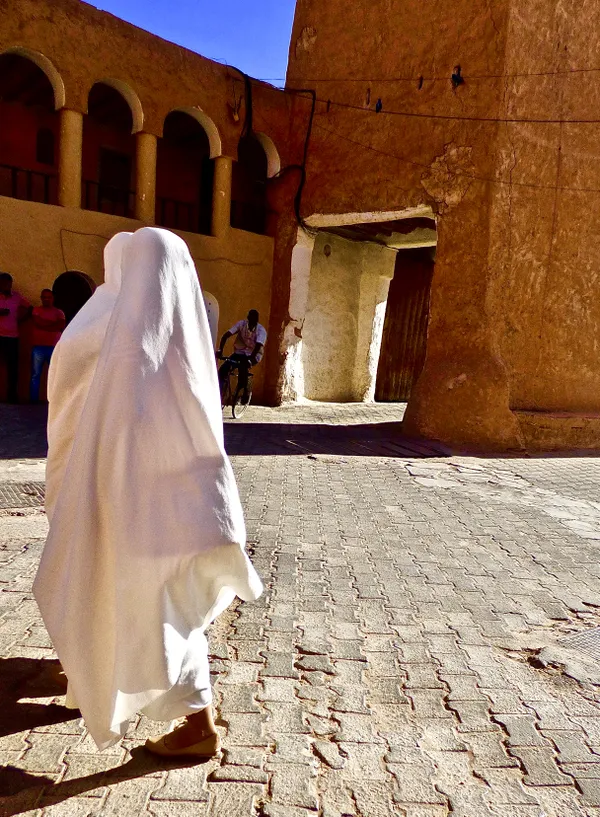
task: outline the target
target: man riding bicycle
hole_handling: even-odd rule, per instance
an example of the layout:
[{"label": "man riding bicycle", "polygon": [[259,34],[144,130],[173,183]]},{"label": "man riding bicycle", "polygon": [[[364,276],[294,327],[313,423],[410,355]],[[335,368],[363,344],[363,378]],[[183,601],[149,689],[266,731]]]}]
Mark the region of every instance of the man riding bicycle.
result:
[{"label": "man riding bicycle", "polygon": [[234,353],[223,364],[219,369],[219,380],[222,387],[232,368],[238,367],[238,384],[243,390],[244,395],[247,395],[249,369],[261,360],[267,337],[267,333],[264,327],[258,322],[259,314],[257,310],[252,309],[248,312],[247,319],[239,321],[222,336],[217,354],[219,360],[223,359],[223,348],[230,337],[235,336],[234,347]]}]

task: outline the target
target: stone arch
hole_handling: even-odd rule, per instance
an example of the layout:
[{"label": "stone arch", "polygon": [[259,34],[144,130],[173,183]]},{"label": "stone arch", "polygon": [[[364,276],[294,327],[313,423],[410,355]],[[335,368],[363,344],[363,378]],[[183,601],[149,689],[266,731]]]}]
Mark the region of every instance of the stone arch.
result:
[{"label": "stone arch", "polygon": [[78,270],[68,270],[56,278],[52,286],[52,291],[54,295],[55,305],[65,313],[67,325],[92,295],[96,288],[93,278]]},{"label": "stone arch", "polygon": [[[90,92],[95,85],[102,84],[111,87],[120,94],[127,103],[131,111],[132,119],[132,134],[135,134],[143,130],[144,120],[144,114],[141,102],[137,94],[128,84],[121,80],[113,78],[104,78],[97,79],[90,88]],[[85,113],[87,113],[87,104]]]},{"label": "stone arch", "polygon": [[267,178],[272,178],[280,172],[281,168],[281,160],[274,142],[268,135],[255,131],[254,136],[261,145],[267,158]]},{"label": "stone arch", "polygon": [[4,54],[14,54],[29,60],[39,67],[47,77],[53,88],[54,96],[55,110],[58,110],[66,105],[66,94],[64,82],[60,74],[52,62],[44,55],[39,52],[20,46],[14,46],[6,49],[0,53],[0,57]]},{"label": "stone arch", "polygon": [[209,142],[210,150],[210,158],[213,159],[221,155],[222,151],[222,144],[220,135],[217,127],[213,120],[198,107],[184,107],[174,108],[170,113],[175,112],[183,113],[189,115],[197,121],[206,133]]}]

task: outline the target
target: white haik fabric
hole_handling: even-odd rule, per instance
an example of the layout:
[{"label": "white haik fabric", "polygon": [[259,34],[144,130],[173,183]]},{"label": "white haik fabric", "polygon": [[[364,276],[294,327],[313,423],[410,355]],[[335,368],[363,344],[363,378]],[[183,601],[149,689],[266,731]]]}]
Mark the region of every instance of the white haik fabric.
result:
[{"label": "white haik fabric", "polygon": [[203,708],[211,699],[205,628],[237,595],[246,601],[258,598],[263,587],[244,550],[245,526],[236,483],[224,449],[222,418],[215,362],[204,305],[193,262],[184,241],[165,230],[146,227],[136,232],[124,249],[122,286],[109,325],[60,488],[34,589],[42,616],[69,681],[69,688],[98,747],[105,748],[123,736],[129,720],[138,710],[157,720],[170,720]]},{"label": "white haik fabric", "polygon": [[45,507],[48,518],[52,518],[54,508],[79,422],[91,384],[108,325],[121,285],[121,266],[123,250],[133,234],[128,232],[122,232],[110,239],[104,248],[105,283],[99,286],[65,329],[53,353],[48,376],[48,397],[49,403],[48,426],[48,455],[46,469]]}]

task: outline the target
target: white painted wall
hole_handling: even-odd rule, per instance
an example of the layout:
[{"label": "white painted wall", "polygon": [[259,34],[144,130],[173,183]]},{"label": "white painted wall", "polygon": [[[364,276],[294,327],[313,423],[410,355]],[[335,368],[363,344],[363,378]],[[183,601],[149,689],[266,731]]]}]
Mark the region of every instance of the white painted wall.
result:
[{"label": "white painted wall", "polygon": [[344,402],[373,400],[389,283],[394,273],[395,252],[374,244],[353,242],[328,233],[320,233],[314,243],[304,324],[302,330],[302,363],[303,397],[315,400]]}]

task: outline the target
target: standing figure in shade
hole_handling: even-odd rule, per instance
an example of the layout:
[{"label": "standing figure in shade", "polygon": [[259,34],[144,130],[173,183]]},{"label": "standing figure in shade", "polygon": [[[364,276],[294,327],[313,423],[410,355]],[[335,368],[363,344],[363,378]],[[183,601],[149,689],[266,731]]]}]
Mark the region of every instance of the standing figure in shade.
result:
[{"label": "standing figure in shade", "polygon": [[246,395],[247,391],[249,369],[258,363],[262,358],[267,337],[266,329],[259,323],[259,312],[252,308],[248,313],[247,318],[239,321],[222,336],[217,354],[217,359],[222,359],[225,344],[230,337],[235,336],[234,347],[234,352],[231,356],[232,363],[227,359],[219,369],[219,380],[222,384],[233,366],[238,365],[238,381]]},{"label": "standing figure in shade", "polygon": [[41,306],[33,308],[32,317],[33,323],[31,367],[30,396],[30,402],[35,403],[39,401],[40,382],[45,363],[49,366],[54,349],[60,338],[66,322],[64,313],[54,305],[54,297],[51,289],[44,289],[41,293]]},{"label": "standing figure in shade", "polygon": [[15,404],[18,400],[17,390],[18,380],[19,350],[19,324],[29,316],[31,309],[30,304],[20,294],[13,290],[13,277],[8,273],[0,271],[0,358],[4,360],[7,372],[7,401]]},{"label": "standing figure in shade", "polygon": [[[224,448],[222,415],[212,341],[197,273],[184,240],[165,230],[146,226],[125,241],[121,263],[122,281],[99,349],[76,429],[71,412],[50,410],[49,438],[66,440],[69,428],[73,440],[69,450],[62,444],[62,464],[46,543],[33,589],[47,629],[68,680],[67,705],[78,707],[99,749],[117,743],[138,711],[159,722],[184,718],[174,729],[145,743],[148,751],[165,756],[187,756],[201,761],[219,751],[219,738],[213,722],[206,628],[236,597],[250,601],[260,597],[263,587],[245,551],[245,524],[236,482]],[[62,371],[68,372],[73,345],[62,343],[58,347]],[[89,330],[98,339],[96,322],[89,321]],[[85,340],[86,322],[81,323],[79,337]],[[60,383],[53,378],[50,401]]]}]

